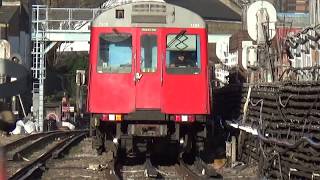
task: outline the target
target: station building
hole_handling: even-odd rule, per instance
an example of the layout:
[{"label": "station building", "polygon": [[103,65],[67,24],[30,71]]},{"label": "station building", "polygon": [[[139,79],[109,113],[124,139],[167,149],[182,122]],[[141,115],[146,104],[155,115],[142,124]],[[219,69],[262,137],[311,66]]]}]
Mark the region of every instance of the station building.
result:
[{"label": "station building", "polygon": [[11,47],[11,56],[17,56],[27,68],[31,68],[31,26],[29,12],[31,6],[30,1],[26,0],[20,0],[13,1],[5,0],[1,0],[0,13],[0,39],[6,40],[10,43]]}]

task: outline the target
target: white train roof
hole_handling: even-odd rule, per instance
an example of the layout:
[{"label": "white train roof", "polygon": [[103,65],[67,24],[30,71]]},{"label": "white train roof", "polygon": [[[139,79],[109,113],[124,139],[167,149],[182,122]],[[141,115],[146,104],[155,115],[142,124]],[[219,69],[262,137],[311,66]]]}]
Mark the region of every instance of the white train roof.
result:
[{"label": "white train roof", "polygon": [[[153,0],[149,1],[143,0],[130,0],[131,2],[127,1],[129,3],[124,3],[125,1],[121,1],[123,4],[115,6],[115,4],[107,9],[96,18],[92,23],[92,27],[162,27],[197,28],[205,28],[206,26],[205,21],[197,14],[185,8],[181,7],[171,4],[166,3],[161,0]],[[117,17],[117,14],[123,17]]]}]

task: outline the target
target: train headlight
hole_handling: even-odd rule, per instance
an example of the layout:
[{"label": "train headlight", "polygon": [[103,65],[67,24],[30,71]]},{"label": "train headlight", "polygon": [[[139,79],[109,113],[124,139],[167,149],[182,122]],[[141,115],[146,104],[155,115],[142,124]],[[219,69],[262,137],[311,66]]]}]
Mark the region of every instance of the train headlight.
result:
[{"label": "train headlight", "polygon": [[186,115],[182,115],[181,118],[182,122],[188,122],[188,116]]},{"label": "train headlight", "polygon": [[109,121],[115,121],[116,119],[116,118],[115,114],[109,114]]}]

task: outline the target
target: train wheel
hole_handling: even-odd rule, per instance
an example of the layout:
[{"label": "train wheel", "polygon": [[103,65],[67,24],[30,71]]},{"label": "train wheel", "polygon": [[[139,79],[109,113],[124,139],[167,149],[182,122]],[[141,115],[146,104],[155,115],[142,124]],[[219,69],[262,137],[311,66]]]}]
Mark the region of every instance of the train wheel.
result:
[{"label": "train wheel", "polygon": [[91,126],[91,121],[90,119],[89,131],[89,135],[91,138],[94,134],[94,131],[93,133],[94,129],[92,125]]},{"label": "train wheel", "polygon": [[193,139],[192,135],[186,134],[185,134],[184,138],[184,142],[183,146],[184,152],[189,153],[192,151],[193,147],[193,142],[192,144]]},{"label": "train wheel", "polygon": [[113,141],[113,137],[112,135],[108,133],[108,130],[105,135],[104,146],[104,148],[107,153],[111,153],[113,157],[116,157],[117,155],[117,149],[118,149],[114,142]]},{"label": "train wheel", "polygon": [[104,140],[105,138],[104,133],[100,125],[100,120],[93,116],[91,116],[90,121],[90,132],[92,140],[92,148],[96,150],[98,155],[101,155],[103,153],[104,149]]},{"label": "train wheel", "polygon": [[104,146],[104,133],[101,129],[101,127],[97,127],[96,130],[96,135],[94,139],[94,144],[96,151],[97,149],[97,154],[100,155],[105,151]]},{"label": "train wheel", "polygon": [[197,132],[194,142],[195,142],[196,151],[199,152],[205,151],[204,150],[206,138],[207,136],[206,137],[207,131],[206,133],[206,129],[204,126],[204,128]]}]

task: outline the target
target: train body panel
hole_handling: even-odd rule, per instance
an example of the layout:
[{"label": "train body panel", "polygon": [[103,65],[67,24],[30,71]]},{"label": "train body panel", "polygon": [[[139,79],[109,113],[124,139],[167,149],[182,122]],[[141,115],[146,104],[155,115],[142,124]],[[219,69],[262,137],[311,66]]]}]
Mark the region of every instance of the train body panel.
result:
[{"label": "train body panel", "polygon": [[[195,68],[175,68],[177,67],[172,68],[167,65],[163,67],[164,71],[163,75],[162,98],[162,111],[167,114],[210,114],[209,100],[208,73],[207,49],[206,30],[204,29],[187,29],[185,33],[190,37],[194,36],[198,42],[196,42],[196,46],[194,50],[186,51],[180,50],[188,57],[193,59],[196,63]],[[176,28],[174,29],[168,28],[164,29],[163,36],[168,38],[172,34],[177,34],[186,29]],[[167,48],[165,61],[168,63],[174,56],[175,51],[170,51],[170,48]],[[169,44],[168,39],[166,44]]]},{"label": "train body panel", "polygon": [[[190,36],[194,36],[198,38],[198,52],[192,51],[185,51],[186,54],[195,58],[199,58],[196,63],[200,64],[195,68],[170,68],[170,60],[176,58],[177,51],[168,51],[165,45],[169,43],[166,38],[172,35],[176,35],[186,29],[176,28],[162,28],[154,29],[154,32],[143,31],[143,28],[112,28],[92,28],[92,42],[90,58],[90,74],[88,110],[93,113],[131,113],[138,109],[159,109],[166,114],[209,114],[208,100],[208,79],[206,45],[206,31],[197,29],[189,29],[184,32]],[[129,35],[130,41],[127,47],[119,47],[117,51],[112,44],[108,49],[114,53],[114,57],[110,56],[110,63],[115,58],[127,58],[124,65],[119,65],[126,67],[113,70],[105,68],[103,62],[99,64],[99,50],[107,48],[99,47],[102,36],[112,34],[114,30],[125,35]],[[143,47],[151,43],[154,45],[149,52],[145,52],[148,47]],[[143,56],[150,56],[152,60],[146,63]],[[128,55],[122,55],[126,53],[126,50]]]}]

